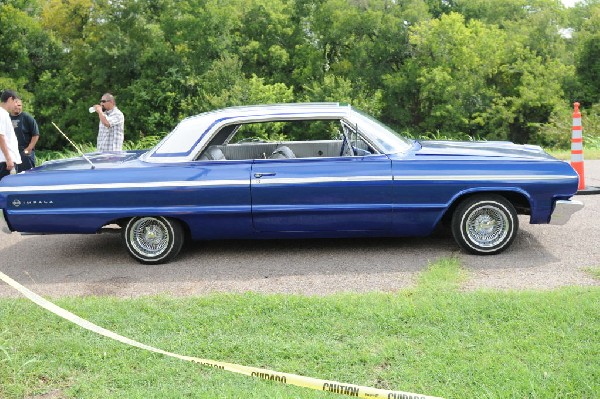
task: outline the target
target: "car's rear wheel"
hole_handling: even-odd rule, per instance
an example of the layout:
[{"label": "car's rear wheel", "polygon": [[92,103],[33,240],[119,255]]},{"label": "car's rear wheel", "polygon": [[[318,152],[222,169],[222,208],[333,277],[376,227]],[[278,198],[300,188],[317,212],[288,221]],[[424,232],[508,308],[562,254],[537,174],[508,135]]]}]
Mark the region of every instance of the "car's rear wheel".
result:
[{"label": "car's rear wheel", "polygon": [[461,202],[454,212],[452,219],[452,233],[457,243],[465,250],[473,254],[484,255],[497,254],[508,248],[514,239],[518,230],[518,220],[517,213],[513,205],[501,195],[475,195]]},{"label": "car's rear wheel", "polygon": [[127,223],[123,232],[123,239],[130,255],[138,261],[144,264],[158,264],[165,263],[173,259],[181,250],[184,240],[184,231],[179,221],[170,218],[145,216],[147,217],[135,217],[130,219]]}]

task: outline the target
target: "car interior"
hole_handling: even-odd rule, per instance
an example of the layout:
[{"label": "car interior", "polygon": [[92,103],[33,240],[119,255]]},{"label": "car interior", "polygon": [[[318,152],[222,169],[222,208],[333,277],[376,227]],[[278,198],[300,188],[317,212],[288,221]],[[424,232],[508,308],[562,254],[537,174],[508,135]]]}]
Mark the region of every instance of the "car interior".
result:
[{"label": "car interior", "polygon": [[284,159],[351,156],[363,156],[379,153],[376,149],[365,140],[355,129],[341,121],[301,120],[299,121],[282,121],[229,125],[225,126],[218,132],[197,159],[201,161],[214,161],[260,159]]}]

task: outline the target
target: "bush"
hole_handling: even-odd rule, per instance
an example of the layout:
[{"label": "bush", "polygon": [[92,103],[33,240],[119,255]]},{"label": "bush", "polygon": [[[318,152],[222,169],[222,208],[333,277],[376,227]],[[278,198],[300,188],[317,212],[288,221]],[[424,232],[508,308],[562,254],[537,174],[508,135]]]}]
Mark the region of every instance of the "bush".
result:
[{"label": "bush", "polygon": [[[52,150],[44,151],[37,150],[36,152],[37,165],[41,165],[44,162],[51,160],[64,159],[66,158],[79,157],[80,153],[73,148],[57,151]],[[123,150],[127,151],[130,150],[145,150],[154,147],[162,138],[158,136],[146,136],[137,141],[125,141],[123,144]],[[93,143],[89,143],[76,144],[83,153],[91,153],[96,152],[96,147]]]},{"label": "bush", "polygon": [[[573,108],[563,108],[552,115],[548,123],[539,125],[537,132],[533,138],[534,142],[546,148],[564,150],[569,149],[572,135],[572,120]],[[595,104],[590,109],[581,109],[584,144],[584,149],[600,149],[600,104]]]}]

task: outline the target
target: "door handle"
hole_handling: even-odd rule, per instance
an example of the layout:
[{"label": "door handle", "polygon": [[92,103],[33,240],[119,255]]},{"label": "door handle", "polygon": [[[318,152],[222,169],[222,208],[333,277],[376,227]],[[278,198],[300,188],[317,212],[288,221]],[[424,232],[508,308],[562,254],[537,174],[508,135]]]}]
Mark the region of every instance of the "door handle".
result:
[{"label": "door handle", "polygon": [[270,176],[274,176],[277,174],[274,172],[268,172],[258,173],[258,172],[254,174],[254,177],[257,178],[265,177]]}]

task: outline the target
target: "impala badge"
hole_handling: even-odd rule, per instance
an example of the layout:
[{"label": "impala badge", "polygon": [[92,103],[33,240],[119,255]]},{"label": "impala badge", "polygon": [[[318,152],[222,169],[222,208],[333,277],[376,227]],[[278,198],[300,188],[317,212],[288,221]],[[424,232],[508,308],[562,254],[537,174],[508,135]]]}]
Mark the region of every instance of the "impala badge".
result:
[{"label": "impala badge", "polygon": [[18,199],[16,199],[12,201],[12,205],[15,207],[19,207],[22,205],[26,206],[47,205],[52,205],[55,203],[51,200],[27,200],[23,201],[23,202]]}]

